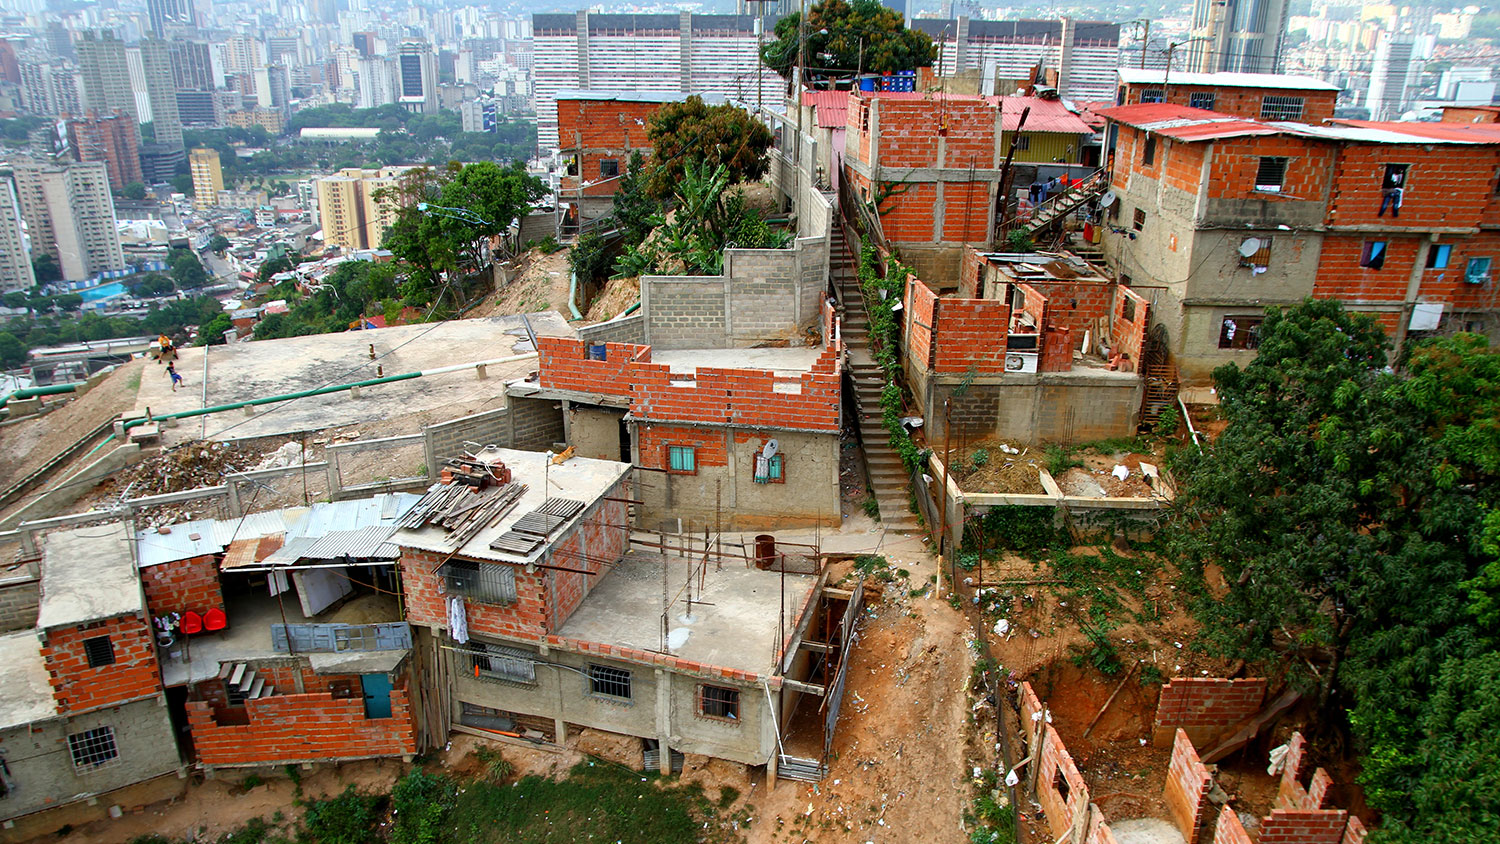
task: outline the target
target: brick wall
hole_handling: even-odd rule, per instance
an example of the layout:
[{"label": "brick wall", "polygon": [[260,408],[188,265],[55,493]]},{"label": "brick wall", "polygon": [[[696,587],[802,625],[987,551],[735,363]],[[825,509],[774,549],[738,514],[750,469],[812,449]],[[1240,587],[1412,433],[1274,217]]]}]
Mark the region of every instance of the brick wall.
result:
[{"label": "brick wall", "polygon": [[1226,806],[1220,812],[1211,844],[1253,844],[1252,840],[1235,812],[1231,806]]},{"label": "brick wall", "polygon": [[1048,324],[1048,301],[1046,297],[1029,284],[1019,283],[1014,286],[1022,293],[1022,312],[1031,318],[1030,323],[1039,330]]},{"label": "brick wall", "polygon": [[1066,372],[1072,370],[1073,354],[1075,343],[1070,329],[1049,327],[1044,333],[1039,368],[1043,372]]},{"label": "brick wall", "polygon": [[547,388],[606,394],[620,399],[631,395],[631,384],[638,378],[666,379],[669,371],[665,365],[649,366],[652,348],[642,345],[606,342],[605,360],[587,359],[585,343],[564,338],[538,337],[538,348],[541,385]]},{"label": "brick wall", "polygon": [[415,729],[412,710],[404,681],[391,691],[391,718],[366,719],[362,697],[338,698],[327,692],[276,695],[247,701],[248,725],[218,725],[209,702],[188,702],[187,708],[194,749],[202,765],[262,764],[324,761],[380,756],[404,756],[416,753]]},{"label": "brick wall", "polygon": [[1364,844],[1368,833],[1366,827],[1359,817],[1350,815],[1343,837],[1340,844]]},{"label": "brick wall", "polygon": [[922,371],[932,368],[932,330],[934,322],[937,294],[918,278],[913,277],[908,280],[904,305],[905,317],[905,333],[903,344],[907,350],[909,364]]},{"label": "brick wall", "polygon": [[1158,137],[1157,159],[1163,183],[1186,192],[1193,196],[1197,196],[1202,179],[1204,157],[1210,154],[1211,147],[1207,144],[1174,141],[1164,137]]},{"label": "brick wall", "polygon": [[[1500,302],[1496,295],[1496,279],[1500,279],[1500,232],[1485,230],[1468,237],[1445,236],[1430,249],[1442,244],[1451,245],[1447,268],[1423,268],[1418,297],[1420,301],[1447,303],[1450,311],[1494,310]],[[1472,285],[1464,280],[1469,258],[1491,258],[1490,282]]]},{"label": "brick wall", "polygon": [[[528,574],[522,567],[514,566],[517,600],[509,606],[466,600],[465,607],[469,630],[475,634],[489,634],[534,640],[547,632],[547,573],[544,569]],[[443,628],[448,627],[446,597],[442,578],[434,572],[450,555],[403,548],[400,561],[408,622]],[[508,564],[487,562],[500,567]]]},{"label": "brick wall", "polygon": [[[879,206],[882,229],[888,241],[895,243],[929,243],[936,240],[935,221],[937,214],[937,183],[904,183],[890,186],[892,192]],[[882,160],[882,165],[889,164]]]},{"label": "brick wall", "polygon": [[637,439],[639,455],[639,465],[649,468],[669,468],[669,447],[674,446],[689,446],[694,448],[697,465],[704,468],[721,467],[727,466],[729,461],[725,434],[722,429],[707,429],[687,426],[642,424],[637,429]]},{"label": "brick wall", "polygon": [[1039,766],[1037,774],[1037,801],[1041,804],[1053,838],[1059,838],[1071,828],[1075,811],[1086,811],[1090,800],[1086,784],[1057,732],[1042,716],[1044,708],[1031,685],[1023,681],[1020,690],[1022,728],[1029,745],[1032,737],[1040,726],[1040,749],[1034,746],[1028,748]]},{"label": "brick wall", "polygon": [[218,559],[212,555],[205,555],[143,568],[140,572],[149,614],[153,617],[192,610],[201,614],[212,608],[223,610],[225,606],[219,578]]},{"label": "brick wall", "polygon": [[[1391,238],[1386,235],[1338,235],[1330,233],[1324,236],[1318,268],[1313,287],[1313,297],[1322,299],[1335,298],[1348,302],[1404,302],[1411,270],[1419,251],[1420,239],[1412,237]],[[1379,269],[1361,267],[1360,262],[1366,241],[1386,241],[1388,245],[1384,265]]]},{"label": "brick wall", "polygon": [[[553,549],[551,564],[563,567],[586,570],[591,573],[550,571],[551,599],[548,608],[548,626],[551,631],[561,627],[578,607],[589,592],[604,577],[606,561],[616,561],[626,553],[629,543],[629,515],[624,500],[602,501],[585,513],[578,525]],[[629,484],[623,481],[606,494],[608,498],[623,499],[631,497]]]},{"label": "brick wall", "polygon": [[607,158],[617,160],[620,175],[626,172],[631,150],[638,150],[649,156],[652,148],[644,124],[661,107],[661,103],[603,100],[557,100],[559,142],[565,156],[571,152],[577,153],[580,162],[578,176],[565,180],[564,187],[576,190],[580,181],[600,182],[584,188],[584,196],[608,196],[615,193],[619,179],[601,181],[600,161]]},{"label": "brick wall", "polygon": [[1117,295],[1112,314],[1111,339],[1111,348],[1124,354],[1134,367],[1139,367],[1141,352],[1149,320],[1150,307],[1148,301],[1121,284],[1117,289]]},{"label": "brick wall", "polygon": [[1262,679],[1180,678],[1171,679],[1161,690],[1154,726],[1157,743],[1162,744],[1173,739],[1175,729],[1185,730],[1189,739],[1204,742],[1210,741],[1259,711],[1266,689],[1266,681]]},{"label": "brick wall", "polygon": [[[1333,116],[1337,93],[1333,91],[1312,91],[1283,88],[1249,88],[1212,85],[1180,85],[1174,82],[1166,88],[1166,102],[1191,107],[1193,93],[1214,93],[1215,101],[1212,110],[1221,114],[1260,119],[1263,100],[1266,95],[1287,96],[1300,96],[1304,98],[1303,115],[1298,121],[1315,125]],[[1163,90],[1162,84],[1141,83],[1128,85],[1124,104],[1140,103],[1143,90]]]},{"label": "brick wall", "polygon": [[934,310],[932,353],[932,370],[939,374],[965,373],[972,369],[981,374],[1004,373],[1006,341],[1011,312],[1007,303],[998,300],[945,297],[938,300]]},{"label": "brick wall", "polygon": [[1079,339],[1084,331],[1093,331],[1096,320],[1109,315],[1115,298],[1113,282],[1101,280],[1097,281],[1032,281],[1027,283],[1048,299],[1048,319],[1052,325],[1070,329],[1075,339]]},{"label": "brick wall", "polygon": [[1258,844],[1341,844],[1349,814],[1343,810],[1315,810],[1309,811],[1273,809],[1270,815],[1262,820]]},{"label": "brick wall", "polygon": [[[1500,160],[1500,151],[1484,147],[1408,144],[1349,145],[1341,148],[1327,220],[1330,225],[1377,225],[1421,231],[1433,227],[1467,227],[1476,225],[1491,200],[1495,179],[1495,166]],[[1388,209],[1384,217],[1377,216],[1381,202],[1382,182],[1386,164],[1410,164],[1403,187],[1404,194],[1399,217],[1393,217]]]},{"label": "brick wall", "polygon": [[[45,632],[42,651],[59,708],[63,713],[75,713],[132,700],[160,692],[162,687],[156,652],[149,625],[144,617],[125,615],[80,626],[51,629]],[[84,647],[85,639],[108,636],[114,651],[114,664],[93,668],[89,666]]]},{"label": "brick wall", "polygon": [[[1326,142],[1293,136],[1279,135],[1249,137],[1215,141],[1212,146],[1212,158],[1209,173],[1209,197],[1215,199],[1251,199],[1271,202],[1321,200],[1327,197],[1336,147]],[[1261,157],[1288,157],[1281,191],[1277,193],[1255,191],[1256,179]],[[1277,210],[1273,206],[1266,213],[1274,214]],[[1195,177],[1192,190],[1197,190]]]},{"label": "brick wall", "polygon": [[14,579],[0,587],[0,634],[33,628],[38,617],[40,588],[38,579],[33,577]]},{"label": "brick wall", "polygon": [[1188,844],[1195,844],[1199,837],[1200,825],[1204,822],[1207,794],[1213,784],[1213,777],[1201,761],[1186,733],[1179,728],[1175,733],[1172,754],[1170,758],[1163,794],[1163,798],[1174,823]]}]

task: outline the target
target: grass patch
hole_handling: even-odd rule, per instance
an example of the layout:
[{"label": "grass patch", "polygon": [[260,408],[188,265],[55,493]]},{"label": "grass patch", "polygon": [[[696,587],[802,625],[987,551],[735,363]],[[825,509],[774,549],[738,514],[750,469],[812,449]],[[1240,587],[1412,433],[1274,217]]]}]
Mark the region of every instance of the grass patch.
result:
[{"label": "grass patch", "polygon": [[127,379],[126,385],[129,390],[134,391],[138,391],[142,380],[142,372],[138,370]]}]

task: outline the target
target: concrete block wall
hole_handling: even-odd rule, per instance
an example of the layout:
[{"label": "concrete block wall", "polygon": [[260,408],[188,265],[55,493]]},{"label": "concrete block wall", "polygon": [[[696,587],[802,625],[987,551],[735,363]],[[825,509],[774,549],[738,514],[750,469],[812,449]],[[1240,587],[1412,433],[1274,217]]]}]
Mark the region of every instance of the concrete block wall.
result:
[{"label": "concrete block wall", "polygon": [[148,612],[152,617],[194,611],[201,614],[212,608],[224,610],[225,606],[219,576],[218,559],[211,554],[141,568],[140,574],[146,597]]},{"label": "concrete block wall", "polygon": [[1011,373],[1003,376],[984,376],[971,382],[960,394],[958,389],[965,379],[958,375],[928,379],[920,392],[914,384],[914,392],[922,399],[931,443],[944,437],[943,402],[949,398],[954,432],[973,437],[998,436],[1021,442],[1077,443],[1134,434],[1141,403],[1142,383],[1139,379],[1084,379],[1075,372],[1068,374],[1043,373],[1036,375]]},{"label": "concrete block wall", "polygon": [[40,586],[39,577],[25,576],[9,580],[0,585],[0,634],[33,628],[37,619],[39,607]]},{"label": "concrete block wall", "polygon": [[588,343],[612,342],[634,344],[645,344],[645,316],[638,310],[635,314],[592,325],[578,327],[577,331],[579,338]]},{"label": "concrete block wall", "polygon": [[724,279],[720,277],[668,277],[644,276],[640,279],[645,323],[644,328],[646,342],[664,350],[683,348],[725,348],[728,344]]},{"label": "concrete block wall", "polygon": [[1180,729],[1176,731],[1163,792],[1163,798],[1174,823],[1188,844],[1196,844],[1200,836],[1200,826],[1204,823],[1208,791],[1213,787],[1213,776],[1202,763],[1186,733]]},{"label": "concrete block wall", "polygon": [[564,423],[561,409],[554,400],[507,396],[507,408],[509,412],[511,427],[510,448],[533,451],[548,451],[555,444],[564,440]]},{"label": "concrete block wall", "polygon": [[500,408],[424,427],[425,447],[429,476],[436,477],[443,460],[448,458],[464,456],[465,452],[464,442],[472,442],[484,445],[492,444],[503,447],[511,447],[509,408]]},{"label": "concrete block wall", "polygon": [[1264,678],[1241,679],[1178,677],[1169,681],[1161,690],[1153,730],[1155,743],[1162,746],[1174,740],[1175,733],[1181,729],[1193,742],[1207,742],[1219,737],[1222,733],[1257,713],[1265,697],[1267,682]]},{"label": "concrete block wall", "polygon": [[[162,690],[157,654],[150,627],[143,615],[125,615],[77,626],[53,628],[44,632],[42,652],[59,709],[64,713],[77,713],[134,700],[158,693]],[[114,663],[90,668],[84,649],[85,640],[102,636],[109,637],[114,653]]]},{"label": "concrete block wall", "polygon": [[407,688],[400,681],[391,693],[392,716],[388,718],[366,718],[362,697],[338,698],[327,692],[275,695],[247,701],[248,725],[219,725],[208,702],[188,702],[187,710],[194,747],[201,764],[210,766],[302,762],[316,762],[384,756],[407,756],[416,754],[415,722]]}]

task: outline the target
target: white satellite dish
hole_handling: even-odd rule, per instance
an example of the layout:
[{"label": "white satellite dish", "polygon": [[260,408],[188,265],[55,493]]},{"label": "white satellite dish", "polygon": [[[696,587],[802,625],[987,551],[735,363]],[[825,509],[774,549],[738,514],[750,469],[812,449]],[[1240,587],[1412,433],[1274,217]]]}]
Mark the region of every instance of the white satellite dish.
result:
[{"label": "white satellite dish", "polygon": [[1262,242],[1260,238],[1251,237],[1244,240],[1238,249],[1240,256],[1248,258],[1259,252],[1262,247]]},{"label": "white satellite dish", "polygon": [[767,441],[764,446],[762,452],[762,456],[768,459],[776,455],[779,447],[777,440],[773,438]]},{"label": "white satellite dish", "polygon": [[1102,195],[1100,202],[1100,206],[1103,208],[1107,208],[1113,205],[1117,199],[1116,194],[1111,189]]}]

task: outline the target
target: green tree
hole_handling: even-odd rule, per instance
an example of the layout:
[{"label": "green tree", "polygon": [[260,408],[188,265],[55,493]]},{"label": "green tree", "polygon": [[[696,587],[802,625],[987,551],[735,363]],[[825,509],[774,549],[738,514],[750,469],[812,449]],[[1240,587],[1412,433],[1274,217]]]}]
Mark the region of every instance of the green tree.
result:
[{"label": "green tree", "polygon": [[568,254],[570,266],[580,284],[592,283],[606,274],[611,266],[611,251],[607,242],[597,231],[589,231],[580,237]]},{"label": "green tree", "polygon": [[761,54],[764,64],[787,80],[792,78],[792,71],[799,63],[799,40],[805,38],[805,57],[802,63],[811,70],[809,75],[841,75],[857,71],[879,73],[905,71],[931,66],[936,59],[937,47],[927,34],[905,28],[901,14],[874,0],[824,0],[808,10],[806,28],[801,27],[801,13],[793,13],[779,19],[774,30],[776,40],[762,45]]},{"label": "green tree", "polygon": [[26,308],[28,296],[24,291],[18,290],[5,292],[0,298],[0,303],[3,303],[5,307],[13,309],[19,309]]},{"label": "green tree", "polygon": [[37,283],[41,284],[61,280],[62,274],[56,259],[47,252],[39,252],[32,260],[34,275]]},{"label": "green tree", "polygon": [[0,332],[0,368],[14,368],[26,362],[28,355],[28,351],[25,345],[14,335],[8,332]]},{"label": "green tree", "polygon": [[225,345],[227,341],[224,335],[226,331],[234,328],[233,321],[228,313],[221,312],[204,323],[199,324],[197,336],[194,345],[198,346],[217,345]]},{"label": "green tree", "polygon": [[140,297],[158,297],[168,295],[175,290],[174,281],[168,276],[158,272],[145,274],[125,282],[128,290],[134,295]]},{"label": "green tree", "polygon": [[192,179],[190,174],[180,174],[173,177],[170,182],[174,191],[189,197],[194,196],[194,191]]},{"label": "green tree", "polygon": [[653,219],[661,210],[661,203],[648,191],[649,171],[641,152],[632,152],[627,169],[621,178],[615,194],[612,214],[627,245],[634,245],[643,242],[654,226]]},{"label": "green tree", "polygon": [[257,279],[261,283],[268,283],[274,275],[292,270],[294,266],[290,259],[284,256],[280,256],[265,261],[259,266]]},{"label": "green tree", "polygon": [[196,255],[187,249],[170,249],[168,258],[171,277],[180,290],[193,290],[207,285],[212,281]]},{"label": "green tree", "polygon": [[226,250],[230,248],[231,244],[229,240],[221,234],[215,234],[210,240],[207,247],[210,251],[221,254]]},{"label": "green tree", "polygon": [[126,199],[136,201],[140,201],[146,199],[146,188],[144,184],[140,182],[132,182],[125,185],[121,191],[121,195]]},{"label": "green tree", "polygon": [[693,163],[711,170],[723,165],[730,184],[759,179],[767,170],[767,152],[774,139],[769,129],[742,109],[728,104],[710,106],[695,94],[684,101],[665,104],[647,122],[647,135],[653,146],[654,165],[649,181],[651,194],[663,198],[670,197],[682,178],[688,164]]},{"label": "green tree", "polygon": [[76,312],[83,305],[83,298],[80,294],[74,293],[65,293],[56,296],[54,300],[59,309],[69,312]]}]

